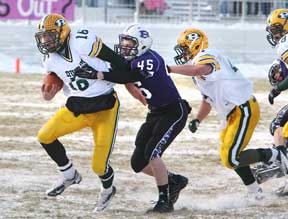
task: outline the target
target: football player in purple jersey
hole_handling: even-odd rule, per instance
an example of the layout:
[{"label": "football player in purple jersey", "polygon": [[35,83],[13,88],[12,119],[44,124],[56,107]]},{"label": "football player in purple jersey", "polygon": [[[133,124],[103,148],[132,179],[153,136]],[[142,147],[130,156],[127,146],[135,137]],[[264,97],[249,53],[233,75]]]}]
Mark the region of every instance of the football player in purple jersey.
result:
[{"label": "football player in purple jersey", "polygon": [[170,76],[167,72],[165,63],[162,57],[155,51],[150,49],[152,45],[152,39],[149,32],[138,24],[134,24],[126,28],[123,33],[119,35],[119,44],[115,45],[115,51],[124,57],[131,65],[131,71],[121,71],[117,69],[112,69],[108,72],[98,72],[93,69],[83,66],[76,71],[76,76],[93,79],[102,79],[118,83],[136,82],[125,85],[132,95],[137,88],[141,90],[147,101],[149,111],[144,122],[139,129],[135,142],[136,147],[131,158],[131,164],[132,168],[136,173],[142,172],[155,178],[159,193],[159,197],[155,206],[147,212],[158,212],[162,213],[174,211],[173,204],[177,201],[180,191],[188,184],[188,179],[184,176],[167,171],[166,165],[161,157],[170,144],[185,126],[188,114],[190,113],[191,109],[187,101],[182,99]]}]

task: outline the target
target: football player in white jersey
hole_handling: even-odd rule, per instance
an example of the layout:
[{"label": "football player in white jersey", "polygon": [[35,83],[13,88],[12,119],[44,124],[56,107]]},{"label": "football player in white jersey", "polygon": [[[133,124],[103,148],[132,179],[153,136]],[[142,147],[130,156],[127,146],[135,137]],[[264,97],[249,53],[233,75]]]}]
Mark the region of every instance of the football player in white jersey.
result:
[{"label": "football player in white jersey", "polygon": [[[100,196],[95,211],[101,211],[105,209],[117,190],[113,184],[114,172],[110,164],[109,159],[114,145],[117,129],[117,125],[119,109],[119,101],[116,93],[113,88],[114,84],[110,82],[102,80],[94,80],[79,78],[74,75],[75,70],[81,66],[88,66],[100,71],[108,71],[107,61],[111,63],[118,68],[124,69],[128,66],[125,59],[115,53],[105,45],[97,35],[90,30],[86,29],[75,31],[71,30],[65,18],[57,14],[50,14],[42,18],[38,26],[38,32],[34,35],[40,52],[45,56],[43,63],[47,73],[56,73],[61,78],[64,83],[63,90],[67,98],[65,106],[59,109],[40,130],[38,134],[38,140],[51,158],[57,164],[64,177],[47,192],[48,196],[56,196],[61,194],[65,189],[71,185],[80,183],[82,177],[74,167],[67,155],[64,147],[58,138],[64,135],[68,134],[86,127],[90,127],[93,133],[94,139],[94,146],[92,158],[92,169],[100,178],[102,185]],[[44,99],[49,100],[55,95],[48,92],[42,91]]]},{"label": "football player in white jersey", "polygon": [[168,71],[184,75],[193,76],[193,79],[203,98],[196,116],[189,124],[190,131],[194,133],[199,125],[207,116],[210,112],[212,107],[216,110],[220,119],[224,121],[226,125],[222,130],[220,134],[221,143],[220,148],[220,153],[222,164],[227,167],[235,170],[247,187],[249,194],[253,194],[256,199],[263,198],[261,189],[255,179],[249,166],[250,164],[261,161],[273,161],[280,158],[284,154],[279,150],[272,148],[250,149],[244,150],[249,142],[260,117],[260,112],[258,103],[252,92],[252,83],[241,74],[237,67],[231,64],[228,58],[224,56],[216,50],[208,48],[208,39],[205,33],[198,29],[191,28],[186,30],[180,34],[175,50],[177,54],[175,61],[179,66],[168,66]]}]

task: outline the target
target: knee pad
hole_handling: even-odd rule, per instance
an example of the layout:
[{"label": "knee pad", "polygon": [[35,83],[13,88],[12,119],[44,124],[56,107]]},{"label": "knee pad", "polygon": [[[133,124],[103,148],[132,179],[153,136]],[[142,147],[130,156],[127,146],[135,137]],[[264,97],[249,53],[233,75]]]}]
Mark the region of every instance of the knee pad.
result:
[{"label": "knee pad", "polygon": [[37,135],[38,141],[41,143],[45,144],[49,144],[55,141],[57,138],[56,139],[50,131],[48,131],[50,132],[46,131],[46,129],[44,125],[39,131]]},{"label": "knee pad", "polygon": [[145,166],[150,162],[146,161],[145,162],[144,152],[143,154],[140,150],[136,149],[138,148],[136,147],[131,158],[130,165],[131,163],[131,168],[137,173],[142,171]]},{"label": "knee pad", "polygon": [[37,135],[37,138],[39,142],[45,144],[49,144],[55,141],[56,139],[57,138],[53,138],[53,136],[43,130],[43,128],[41,128]]}]

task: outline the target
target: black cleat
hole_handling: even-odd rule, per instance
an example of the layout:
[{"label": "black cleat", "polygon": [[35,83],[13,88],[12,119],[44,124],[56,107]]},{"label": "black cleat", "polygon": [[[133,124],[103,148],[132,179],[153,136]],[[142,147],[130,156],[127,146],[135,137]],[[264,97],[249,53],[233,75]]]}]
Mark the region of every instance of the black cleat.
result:
[{"label": "black cleat", "polygon": [[188,182],[188,178],[185,177],[181,175],[175,174],[170,174],[168,177],[169,191],[169,195],[171,203],[174,204],[176,203],[179,197],[179,195],[182,189],[183,189],[187,186]]},{"label": "black cleat", "polygon": [[172,203],[170,202],[168,202],[164,200],[159,199],[156,204],[153,208],[148,210],[146,213],[168,213],[174,211],[174,208]]}]

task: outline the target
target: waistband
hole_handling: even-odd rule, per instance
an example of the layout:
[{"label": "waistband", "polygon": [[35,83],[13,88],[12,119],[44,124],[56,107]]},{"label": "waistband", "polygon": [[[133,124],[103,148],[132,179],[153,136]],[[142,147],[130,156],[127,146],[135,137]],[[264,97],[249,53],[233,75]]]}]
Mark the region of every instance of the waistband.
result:
[{"label": "waistband", "polygon": [[252,100],[253,102],[257,102],[256,98],[253,96],[251,97],[253,98],[251,98],[244,103],[240,105],[236,106],[227,114],[226,119],[227,121],[229,117],[236,109],[238,107],[242,108],[249,105],[249,101]]},{"label": "waistband", "polygon": [[176,104],[182,101],[180,100],[182,99],[177,99],[172,102],[166,105],[158,107],[153,107],[155,106],[148,105],[148,109],[151,111],[165,111],[171,109],[171,107],[172,107]]}]

